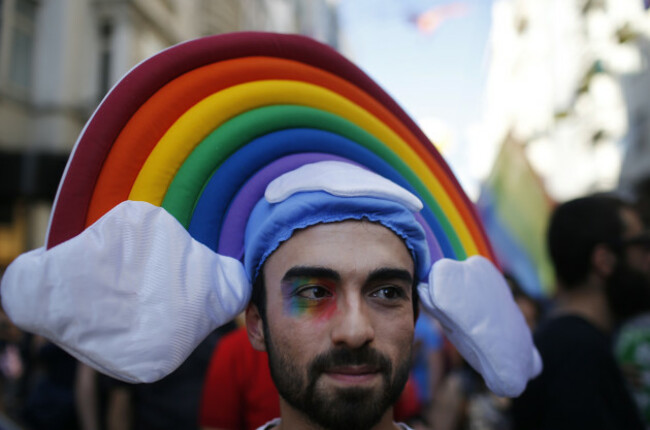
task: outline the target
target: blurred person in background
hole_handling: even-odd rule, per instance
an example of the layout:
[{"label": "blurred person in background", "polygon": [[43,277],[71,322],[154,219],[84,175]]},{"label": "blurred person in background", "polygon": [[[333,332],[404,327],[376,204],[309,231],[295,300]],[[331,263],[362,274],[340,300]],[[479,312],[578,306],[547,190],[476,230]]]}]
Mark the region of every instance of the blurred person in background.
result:
[{"label": "blurred person in background", "polygon": [[535,333],[535,342],[542,356],[544,367],[542,374],[531,382],[523,394],[513,402],[515,429],[640,429],[644,428],[637,408],[627,388],[612,351],[612,335],[617,323],[628,315],[630,304],[635,303],[647,290],[646,274],[634,266],[634,257],[628,251],[628,246],[643,230],[639,217],[633,208],[616,197],[600,195],[580,198],[561,204],[551,216],[548,233],[548,245],[558,284],[556,304],[548,319],[540,323]]},{"label": "blurred person in background", "polygon": [[28,430],[75,430],[80,428],[76,413],[74,385],[77,365],[77,361],[62,349],[41,336],[30,336],[29,353],[32,366],[28,373],[26,398],[22,414],[22,421]]},{"label": "blurred person in background", "polygon": [[79,363],[75,382],[75,397],[79,420],[82,430],[130,430],[134,428],[133,420],[133,390],[131,385],[106,376],[96,371],[83,363]]},{"label": "blurred person in background", "polygon": [[622,370],[628,385],[639,408],[647,428],[650,428],[650,311],[649,300],[637,301],[640,309],[623,322],[615,337],[614,350],[616,358]]},{"label": "blurred person in background", "polygon": [[215,346],[223,334],[231,331],[234,326],[230,323],[221,327],[209,334],[180,366],[164,378],[152,383],[135,385],[135,400],[134,406],[135,430],[143,429],[152,430],[200,429],[199,414],[202,392],[211,356]]},{"label": "blurred person in background", "polygon": [[6,417],[14,420],[19,419],[24,389],[25,366],[22,351],[22,346],[25,340],[25,336],[22,331],[15,326],[9,319],[4,311],[0,308],[0,414]]},{"label": "blurred person in background", "polygon": [[416,323],[414,336],[413,365],[411,372],[416,389],[417,399],[421,407],[421,417],[424,425],[431,422],[434,400],[444,369],[443,344],[443,336],[437,322],[431,317],[425,313],[421,313]]},{"label": "blurred person in background", "polygon": [[431,415],[431,429],[440,430],[460,430],[468,427],[468,400],[471,394],[477,390],[477,385],[482,383],[481,378],[462,357],[452,344],[445,340],[443,348],[445,356],[445,371],[438,387]]},{"label": "blurred person in background", "polygon": [[[628,303],[624,310],[623,318],[615,337],[615,355],[622,369],[628,385],[641,412],[647,428],[650,428],[650,287],[639,291],[637,299]],[[628,238],[625,242],[625,250],[628,262],[650,278],[650,235],[647,230],[650,220],[650,178],[644,178],[635,185],[634,203],[644,227],[636,227],[637,235]],[[638,223],[637,218],[630,221]]]}]

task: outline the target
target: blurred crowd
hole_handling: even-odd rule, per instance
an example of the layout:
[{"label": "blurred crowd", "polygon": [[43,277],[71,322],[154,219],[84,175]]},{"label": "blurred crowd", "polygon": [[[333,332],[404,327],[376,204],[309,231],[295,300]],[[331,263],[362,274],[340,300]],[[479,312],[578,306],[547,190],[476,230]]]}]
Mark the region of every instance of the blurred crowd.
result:
[{"label": "blurred crowd", "polygon": [[[416,325],[411,376],[395,408],[395,418],[412,426],[416,430],[504,430],[546,428],[650,428],[650,232],[650,179],[639,184],[633,198],[622,199],[612,194],[588,196],[559,205],[552,214],[547,241],[557,277],[556,295],[549,297],[530,297],[512,276],[505,274],[514,299],[531,331],[546,365],[542,375],[530,383],[523,395],[516,399],[500,398],[489,391],[480,376],[466,363],[442,333],[439,323],[421,311]],[[50,430],[181,429],[254,429],[279,415],[278,395],[271,379],[265,353],[253,350],[241,321],[234,321],[211,334],[178,370],[157,383],[133,385],[114,380],[94,371],[43,338],[19,331],[4,314],[0,314],[0,429]]]}]

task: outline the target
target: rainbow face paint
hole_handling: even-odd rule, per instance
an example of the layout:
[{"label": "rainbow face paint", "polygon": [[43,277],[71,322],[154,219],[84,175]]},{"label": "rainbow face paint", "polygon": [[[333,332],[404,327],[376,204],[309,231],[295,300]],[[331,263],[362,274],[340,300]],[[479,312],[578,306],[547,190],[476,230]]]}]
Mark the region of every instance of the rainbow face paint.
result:
[{"label": "rainbow face paint", "polygon": [[284,310],[285,314],[292,317],[310,317],[322,320],[328,319],[332,316],[336,309],[336,287],[335,282],[330,279],[314,277],[297,277],[282,282],[281,287],[283,296]]}]

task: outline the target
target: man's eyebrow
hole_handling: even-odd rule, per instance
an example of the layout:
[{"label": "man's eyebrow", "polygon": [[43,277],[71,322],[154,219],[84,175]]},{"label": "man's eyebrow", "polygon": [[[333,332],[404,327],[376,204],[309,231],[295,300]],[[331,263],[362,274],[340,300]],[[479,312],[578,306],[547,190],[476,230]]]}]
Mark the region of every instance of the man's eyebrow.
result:
[{"label": "man's eyebrow", "polygon": [[413,281],[413,277],[410,272],[404,269],[387,267],[383,267],[372,271],[369,275],[366,281],[368,283],[379,281],[388,280],[402,280],[407,282],[412,285]]},{"label": "man's eyebrow", "polygon": [[304,277],[313,278],[322,278],[329,279],[335,281],[340,281],[340,277],[339,273],[331,269],[325,267],[311,266],[296,266],[289,269],[285,274],[282,279],[282,281],[286,281],[292,279]]}]

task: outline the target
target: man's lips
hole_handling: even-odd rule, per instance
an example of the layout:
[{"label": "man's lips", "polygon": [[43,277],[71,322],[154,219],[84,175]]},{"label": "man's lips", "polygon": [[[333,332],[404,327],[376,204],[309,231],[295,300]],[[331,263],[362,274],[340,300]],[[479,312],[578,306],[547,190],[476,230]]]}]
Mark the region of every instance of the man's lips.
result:
[{"label": "man's lips", "polygon": [[333,379],[340,382],[357,384],[372,380],[380,374],[380,369],[376,367],[367,365],[355,365],[351,366],[340,366],[327,369],[324,374]]}]

